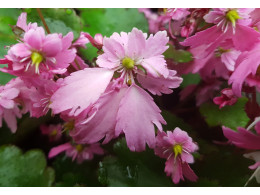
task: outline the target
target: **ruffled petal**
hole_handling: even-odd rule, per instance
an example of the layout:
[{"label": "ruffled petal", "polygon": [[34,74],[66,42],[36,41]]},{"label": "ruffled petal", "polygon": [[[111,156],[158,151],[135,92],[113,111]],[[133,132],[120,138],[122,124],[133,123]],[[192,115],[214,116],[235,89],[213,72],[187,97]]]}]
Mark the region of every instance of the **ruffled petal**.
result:
[{"label": "ruffled petal", "polygon": [[73,115],[76,116],[86,109],[92,104],[95,103],[102,93],[104,92],[112,78],[114,72],[110,70],[99,68],[87,68],[73,73],[69,76],[64,79],[63,86],[57,90],[51,98],[52,103],[50,106],[55,114],[68,110],[70,110],[69,115]]},{"label": "ruffled petal", "polygon": [[117,122],[115,132],[117,137],[120,133],[124,132],[128,146],[131,151],[141,151],[145,150],[146,142],[150,148],[155,148],[155,133],[154,124],[159,128],[157,129],[162,130],[161,123],[166,125],[166,123],[160,113],[161,111],[154,102],[152,98],[149,94],[139,87],[137,85],[133,84],[127,91],[125,95],[121,101],[117,117]]}]

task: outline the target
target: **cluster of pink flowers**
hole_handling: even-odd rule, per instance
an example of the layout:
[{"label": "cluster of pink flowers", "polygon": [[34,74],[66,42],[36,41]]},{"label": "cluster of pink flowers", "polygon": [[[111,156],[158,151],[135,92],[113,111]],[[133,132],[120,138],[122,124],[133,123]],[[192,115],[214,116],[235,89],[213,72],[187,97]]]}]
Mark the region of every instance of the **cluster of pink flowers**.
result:
[{"label": "cluster of pink flowers", "polygon": [[[0,127],[4,120],[14,134],[17,129],[16,118],[21,118],[23,114],[29,113],[31,117],[40,117],[50,113],[60,117],[61,123],[41,126],[42,134],[48,136],[50,141],[57,142],[64,137],[70,141],[51,149],[49,155],[50,159],[63,151],[68,156],[80,163],[86,160],[90,160],[96,155],[103,155],[107,152],[101,147],[120,136],[125,137],[128,148],[132,151],[140,152],[146,150],[146,145],[154,151],[160,157],[166,159],[165,171],[175,184],[186,178],[192,181],[196,181],[197,177],[188,164],[195,162],[192,154],[198,150],[198,146],[187,133],[177,127],[172,131],[163,132],[163,125],[167,124],[162,116],[161,111],[154,101],[152,96],[172,93],[174,89],[179,87],[183,80],[179,75],[191,73],[200,75],[201,80],[199,84],[189,85],[180,92],[180,101],[195,94],[197,107],[207,101],[212,101],[221,109],[226,106],[231,106],[237,103],[238,98],[245,94],[249,99],[246,111],[252,123],[245,128],[238,127],[236,131],[223,126],[224,136],[233,144],[238,147],[253,151],[243,156],[257,162],[248,168],[255,169],[253,176],[260,182],[260,121],[259,117],[260,109],[256,101],[256,92],[260,92],[260,54],[260,9],[228,8],[200,9],[181,8],[172,8],[153,11],[149,9],[139,9],[148,20],[150,35],[134,27],[131,32],[113,33],[109,38],[97,33],[93,38],[88,32],[81,32],[79,37],[75,41],[72,31],[66,35],[56,33],[46,34],[44,28],[34,23],[27,24],[27,16],[25,12],[21,14],[14,28],[19,28],[22,32],[18,38],[19,42],[11,46],[6,56],[0,62],[6,66],[0,70],[17,77],[4,86],[0,86]],[[163,53],[168,49],[169,45],[173,46],[176,50],[180,49],[189,51],[194,58],[191,62],[179,64],[164,57]],[[78,50],[85,47],[88,42],[98,49],[98,56],[91,66],[85,63],[79,54]]]},{"label": "cluster of pink flowers", "polygon": [[[139,9],[139,11],[144,13],[149,22],[150,32],[157,32],[158,30],[165,29],[171,37],[176,48],[185,49],[192,53],[193,57],[193,61],[178,66],[174,65],[179,74],[196,73],[200,75],[201,81],[197,86],[193,84],[186,87],[180,94],[182,100],[195,93],[198,106],[207,101],[212,101],[221,108],[234,105],[244,93],[249,100],[245,109],[252,123],[245,129],[239,126],[237,131],[223,127],[224,136],[229,139],[229,142],[241,148],[253,150],[250,154],[245,154],[245,157],[253,159],[257,162],[248,168],[256,170],[253,175],[260,184],[260,156],[259,152],[260,148],[259,114],[260,112],[258,104],[256,100],[256,92],[260,92],[260,71],[259,67],[260,61],[260,57],[259,53],[260,49],[260,18],[260,9],[246,8],[225,8],[203,9],[184,9],[176,8],[174,9],[167,9],[156,12],[152,12],[148,9]],[[218,93],[222,96],[215,97]],[[185,41],[180,37],[186,37]]]},{"label": "cluster of pink flowers", "polygon": [[[96,34],[93,38],[89,33],[81,32],[80,36],[75,41],[72,31],[64,36],[58,33],[46,34],[44,28],[32,23],[27,24],[27,14],[22,12],[15,27],[23,31],[18,38],[20,42],[11,46],[6,56],[0,60],[0,64],[7,64],[0,70],[15,76],[10,82],[0,88],[0,120],[4,119],[14,134],[17,129],[16,118],[21,118],[22,114],[29,113],[31,117],[41,117],[51,112],[52,116],[58,115],[63,122],[58,124],[44,125],[40,126],[42,134],[48,136],[51,142],[61,141],[63,136],[71,141],[50,149],[49,159],[65,151],[67,156],[80,163],[86,160],[90,160],[96,155],[103,155],[106,151],[100,146],[123,134],[130,150],[139,152],[146,150],[146,144],[155,151],[156,155],[167,159],[166,163],[165,172],[172,177],[173,183],[178,183],[183,176],[192,181],[196,181],[197,177],[188,164],[194,161],[191,154],[199,148],[186,133],[178,128],[173,131],[164,132],[161,124],[167,124],[162,116],[160,108],[156,105],[150,93],[154,95],[170,94],[174,88],[178,88],[183,79],[177,75],[177,71],[169,69],[163,54],[168,48],[169,38],[166,31],[159,31],[149,36],[136,28],[129,32],[114,33],[109,37],[104,37],[100,34]],[[96,61],[96,66],[92,67],[88,66],[78,54],[78,48],[86,48],[86,43],[90,43],[100,51]],[[185,18],[191,12],[184,10],[167,10],[167,18],[178,20]]]}]

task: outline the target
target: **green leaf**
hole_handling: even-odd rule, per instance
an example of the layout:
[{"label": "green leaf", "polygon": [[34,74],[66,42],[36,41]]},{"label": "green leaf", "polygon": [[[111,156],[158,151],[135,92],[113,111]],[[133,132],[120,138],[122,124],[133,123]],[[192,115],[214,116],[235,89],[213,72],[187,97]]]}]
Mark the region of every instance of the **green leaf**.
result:
[{"label": "green leaf", "polygon": [[147,21],[142,13],[139,13],[137,9],[129,8],[130,9],[116,8],[106,8],[104,9],[86,9],[82,10],[81,15],[85,23],[84,31],[89,32],[92,36],[96,34],[97,33],[101,33],[101,34],[106,36],[110,36],[115,32],[119,32],[123,31],[125,32],[129,32],[131,31],[133,27],[135,27],[143,31],[144,32],[148,32],[148,25]]},{"label": "green leaf", "polygon": [[173,114],[168,111],[164,110],[162,110],[162,115],[165,120],[166,120],[167,124],[168,125],[164,125],[164,130],[173,130],[177,127],[178,127],[186,131],[190,131],[192,128],[189,124],[185,123],[183,119],[178,117],[177,116]]},{"label": "green leaf", "polygon": [[164,172],[164,167],[165,159],[160,159],[159,157],[155,156],[153,151],[148,149],[144,152],[139,153],[131,152],[127,147],[124,138],[114,144],[114,151],[117,156],[108,156],[100,163],[99,168],[99,180],[103,185],[112,186],[173,186],[173,184]]},{"label": "green leaf", "polygon": [[235,105],[230,106],[226,106],[221,109],[216,105],[212,103],[206,103],[201,106],[200,109],[201,114],[205,117],[205,119],[209,126],[214,126],[223,125],[235,130],[238,126],[243,127],[245,127],[249,121],[249,119],[245,111],[245,105],[249,99],[245,98],[240,98]]},{"label": "green leaf", "polygon": [[21,150],[15,146],[1,146],[0,149],[0,186],[6,187],[10,187],[43,186],[51,186],[54,180],[55,175],[53,169],[46,167],[46,162],[45,155],[39,150],[31,150],[23,154]]},{"label": "green leaf", "polygon": [[182,87],[182,89],[188,86],[188,85],[195,84],[199,84],[201,80],[200,75],[198,74],[194,74],[190,73],[188,74],[182,75],[183,81],[180,86],[181,89]]},{"label": "green leaf", "polygon": [[0,8],[0,33],[9,34],[13,33],[12,32],[12,30],[10,26],[8,25],[15,25],[18,17],[21,12],[21,10],[20,9],[10,8]]},{"label": "green leaf", "polygon": [[[64,35],[71,31],[74,33],[74,39],[78,37],[82,28],[82,20],[77,16],[75,11],[72,8],[68,13],[67,9],[49,8],[45,8],[47,9],[41,9],[42,14],[52,34],[53,33],[61,33]],[[26,10],[28,15],[28,22],[37,22],[39,26],[43,26],[42,21],[41,21],[36,9],[29,9],[31,10]]]},{"label": "green leaf", "polygon": [[176,62],[181,63],[185,63],[189,62],[193,60],[193,57],[191,53],[187,51],[183,50],[176,50],[170,43],[169,47],[164,53],[165,58],[171,59],[175,61]]},{"label": "green leaf", "polygon": [[[6,55],[8,50],[4,47],[6,46],[9,46],[16,43],[15,37],[11,35],[4,34],[0,32],[0,58],[3,58],[5,54]],[[3,85],[10,81],[12,78],[16,78],[15,77],[7,73],[0,72],[0,84]],[[0,65],[0,67],[4,67],[6,65]],[[10,29],[12,28],[8,26]]]},{"label": "green leaf", "polygon": [[55,186],[65,187],[74,186],[100,186],[100,184],[97,179],[98,157],[96,156],[93,160],[89,161],[84,161],[83,163],[79,164],[75,161],[74,161],[70,158],[65,155],[60,155],[55,158],[55,160],[52,165],[55,170],[56,178],[56,182]]}]

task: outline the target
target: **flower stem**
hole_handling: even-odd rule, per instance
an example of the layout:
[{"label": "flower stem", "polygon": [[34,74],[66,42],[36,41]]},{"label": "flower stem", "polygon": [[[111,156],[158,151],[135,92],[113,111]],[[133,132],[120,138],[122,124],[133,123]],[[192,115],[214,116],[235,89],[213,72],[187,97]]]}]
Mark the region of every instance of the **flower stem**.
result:
[{"label": "flower stem", "polygon": [[41,8],[36,8],[36,9],[41,20],[48,34],[50,34],[51,33],[44,18],[40,9]]}]

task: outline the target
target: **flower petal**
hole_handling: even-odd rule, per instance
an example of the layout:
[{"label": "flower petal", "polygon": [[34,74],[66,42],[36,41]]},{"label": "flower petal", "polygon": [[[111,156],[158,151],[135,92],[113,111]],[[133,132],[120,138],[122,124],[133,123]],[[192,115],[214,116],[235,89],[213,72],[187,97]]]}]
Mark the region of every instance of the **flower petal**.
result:
[{"label": "flower petal", "polygon": [[135,84],[133,84],[127,91],[125,95],[121,101],[117,117],[117,122],[115,132],[117,137],[121,132],[124,132],[128,146],[131,151],[141,151],[145,150],[145,144],[147,143],[150,148],[154,148],[155,144],[155,133],[154,124],[159,128],[157,129],[162,130],[161,123],[166,125],[166,123],[160,113],[161,111],[153,101],[152,97],[146,92]]},{"label": "flower petal", "polygon": [[92,104],[95,103],[100,96],[105,90],[109,83],[112,77],[114,72],[110,70],[99,68],[87,68],[73,73],[69,76],[64,79],[64,86],[58,89],[51,98],[52,103],[50,106],[55,114],[68,110],[70,110],[69,115],[73,115],[76,116],[86,109]]}]

